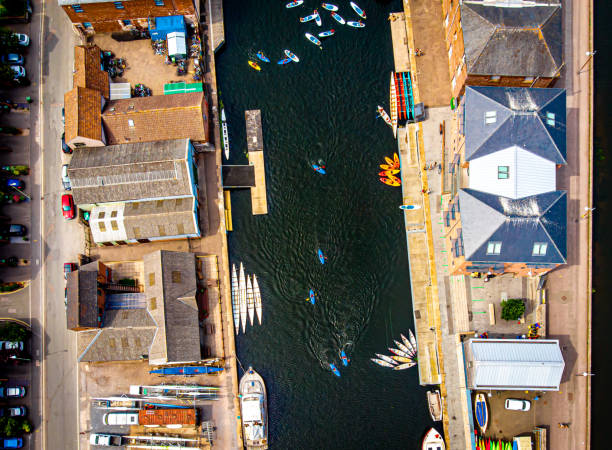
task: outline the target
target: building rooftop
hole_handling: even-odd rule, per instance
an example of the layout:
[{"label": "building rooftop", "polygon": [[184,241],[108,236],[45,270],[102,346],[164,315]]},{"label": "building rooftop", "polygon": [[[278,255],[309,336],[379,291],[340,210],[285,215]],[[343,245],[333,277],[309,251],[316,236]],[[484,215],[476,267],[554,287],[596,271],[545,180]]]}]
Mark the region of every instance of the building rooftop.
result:
[{"label": "building rooftop", "polygon": [[109,74],[101,69],[101,49],[95,45],[80,45],[74,47],[74,64],[73,87],[83,87],[99,91],[107,100],[109,98],[110,82]]},{"label": "building rooftop", "polygon": [[67,329],[86,328],[96,328],[100,325],[98,321],[99,314],[97,300],[97,272],[93,271],[82,271],[79,270],[68,273],[67,280],[67,302],[66,309]]},{"label": "building rooftop", "polygon": [[461,7],[461,18],[467,70],[468,74],[532,77],[558,77],[563,61],[562,12],[560,3],[543,3],[521,6],[524,2],[514,2],[513,7],[498,6],[494,4],[485,4],[478,2],[462,2]]},{"label": "building rooftop", "polygon": [[64,95],[65,118],[65,124],[64,126],[66,143],[70,143],[74,139],[78,137],[101,141],[103,137],[102,124],[101,125],[100,115],[102,107],[102,96],[100,91],[84,87],[76,86]]}]

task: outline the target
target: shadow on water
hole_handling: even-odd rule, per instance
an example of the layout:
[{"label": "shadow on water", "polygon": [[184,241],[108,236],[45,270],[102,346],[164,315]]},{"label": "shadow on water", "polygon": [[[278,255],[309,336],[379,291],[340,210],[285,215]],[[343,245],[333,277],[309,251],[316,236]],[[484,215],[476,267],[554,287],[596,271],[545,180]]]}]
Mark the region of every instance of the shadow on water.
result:
[{"label": "shadow on water", "polygon": [[[238,355],[244,366],[252,365],[264,376],[269,390],[271,448],[415,448],[430,423],[424,389],[418,385],[418,370],[394,371],[376,366],[368,360],[376,353],[385,353],[399,335],[413,326],[405,235],[400,210],[401,192],[378,182],[379,164],[397,149],[388,127],[375,115],[377,103],[388,109],[388,77],[394,65],[387,14],[401,9],[401,1],[363,2],[368,16],[365,28],[357,30],[337,24],[314,0],[306,0],[305,7],[286,9],[283,2],[226,0],[224,6],[226,45],[217,58],[218,83],[229,124],[232,163],[246,164],[245,109],[262,109],[269,215],[251,216],[250,194],[246,191],[232,193],[234,232],[229,235],[231,262],[244,262],[247,273],[257,273],[263,299],[264,325],[251,328],[237,339]],[[336,34],[323,42],[323,52],[306,40],[304,32],[315,34],[334,27]],[[257,72],[249,68],[247,60],[255,60],[257,50],[263,50],[272,61]],[[300,25],[298,18],[310,13],[317,7],[324,23],[320,29],[312,22]],[[276,65],[288,48],[300,57],[300,64]],[[357,20],[347,1],[341,1],[339,13],[347,20]],[[327,175],[315,174],[309,164],[321,159],[327,164]],[[351,359],[350,367],[343,367],[338,354],[343,348]],[[310,287],[319,294],[315,306],[306,301]],[[329,259],[322,266],[316,257],[320,247]],[[333,377],[328,364],[335,363],[343,377]]]}]

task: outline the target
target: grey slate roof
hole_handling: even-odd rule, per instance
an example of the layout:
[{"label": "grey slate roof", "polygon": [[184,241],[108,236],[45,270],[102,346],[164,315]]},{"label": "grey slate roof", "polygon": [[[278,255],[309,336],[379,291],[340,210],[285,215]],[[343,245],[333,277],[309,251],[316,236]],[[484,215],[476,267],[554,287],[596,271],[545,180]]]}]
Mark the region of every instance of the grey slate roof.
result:
[{"label": "grey slate roof", "polygon": [[468,74],[531,77],[556,77],[563,62],[562,13],[560,5],[511,8],[463,2],[461,6],[461,17],[467,69]]},{"label": "grey slate roof", "polygon": [[66,313],[67,321],[67,328],[71,329],[83,327],[90,327],[94,328],[99,326],[98,319],[97,290],[97,272],[77,270],[69,273],[67,279],[67,309]]},{"label": "grey slate roof", "polygon": [[197,217],[195,210],[195,198],[188,198],[170,199],[155,201],[126,203],[124,211],[123,220],[127,235],[127,239],[141,239],[168,236],[174,236],[188,234],[198,234]]},{"label": "grey slate roof", "polygon": [[68,171],[72,186],[74,201],[78,205],[173,197],[193,196],[189,167],[190,161],[187,160],[189,139],[176,140],[116,145],[103,147],[81,148],[74,151]]},{"label": "grey slate roof", "polygon": [[86,362],[109,361],[123,361],[138,360],[148,355],[150,344],[156,331],[155,327],[146,327],[142,328],[102,328],[89,344],[77,360]]},{"label": "grey slate roof", "polygon": [[[566,164],[566,94],[564,89],[551,89],[533,88],[466,86],[463,108],[465,143],[465,157],[466,161],[490,154],[514,145],[558,164]],[[496,123],[486,124],[484,115],[495,111]],[[549,124],[548,114],[554,114],[554,125]]]},{"label": "grey slate roof", "polygon": [[120,309],[106,310],[104,314],[104,327],[120,328],[133,327],[154,327],[155,323],[147,310],[142,308],[140,309]]},{"label": "grey slate roof", "polygon": [[485,339],[471,339],[464,344],[469,387],[475,389],[542,390],[558,390],[565,365],[558,340]]},{"label": "grey slate roof", "polygon": [[[566,262],[567,242],[566,232],[567,224],[567,196],[565,191],[555,191],[515,200],[470,189],[461,189],[458,194],[464,248],[466,260],[475,263],[522,263],[542,265],[562,264]],[[501,253],[497,255],[486,254],[489,241],[501,242]],[[546,254],[542,256],[532,255],[534,243],[548,243]]]}]

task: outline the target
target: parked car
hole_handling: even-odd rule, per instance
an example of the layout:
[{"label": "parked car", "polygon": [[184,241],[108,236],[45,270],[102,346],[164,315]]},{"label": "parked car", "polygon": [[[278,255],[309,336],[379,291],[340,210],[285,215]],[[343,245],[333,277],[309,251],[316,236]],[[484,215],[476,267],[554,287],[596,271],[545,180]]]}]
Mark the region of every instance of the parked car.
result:
[{"label": "parked car", "polygon": [[23,55],[18,54],[14,53],[9,53],[11,54],[2,55],[0,58],[0,62],[13,65],[13,64],[22,65],[24,64],[24,59]]},{"label": "parked car", "polygon": [[18,350],[23,351],[24,347],[24,342],[22,341],[0,341],[0,350]]},{"label": "parked car", "polygon": [[68,273],[75,271],[79,268],[78,267],[76,263],[72,263],[69,262],[65,263],[64,264],[64,278],[67,279]]},{"label": "parked car", "polygon": [[62,207],[62,212],[64,219],[71,220],[75,218],[75,207],[72,195],[70,194],[63,194],[61,199]]},{"label": "parked car", "polygon": [[27,414],[27,410],[25,406],[19,406],[15,407],[8,407],[0,408],[0,417],[25,417]]},{"label": "parked car", "polygon": [[0,229],[0,235],[11,236],[25,236],[27,233],[27,229],[24,225],[18,224],[13,224],[9,225],[6,225]]},{"label": "parked car", "polygon": [[24,78],[26,75],[26,71],[24,67],[20,65],[12,65],[10,66],[14,74],[14,79],[20,78]]},{"label": "parked car", "polygon": [[63,164],[61,173],[63,188],[66,190],[71,190],[71,185],[70,178],[69,180],[67,169],[68,171],[68,164]]},{"label": "parked car", "polygon": [[21,190],[25,189],[25,184],[22,180],[18,179],[12,179],[12,178],[6,180],[6,186],[8,187],[12,187]]},{"label": "parked car", "polygon": [[25,387],[21,386],[15,386],[13,387],[0,387],[0,398],[20,398],[25,396],[26,392],[26,391]]},{"label": "parked car", "polygon": [[0,448],[5,449],[15,449],[22,448],[23,446],[23,442],[22,438],[0,438],[0,443],[2,446]]},{"label": "parked car", "polygon": [[13,34],[17,39],[18,44],[25,47],[29,46],[30,42],[30,39],[28,35],[21,33],[15,33]]},{"label": "parked car", "polygon": [[529,411],[530,409],[530,401],[521,399],[515,399],[509,398],[505,400],[505,409],[509,410],[522,411]]},{"label": "parked car", "polygon": [[61,149],[63,153],[68,154],[72,154],[73,152],[72,148],[71,148],[66,144],[65,139],[65,133],[62,133],[61,140]]}]

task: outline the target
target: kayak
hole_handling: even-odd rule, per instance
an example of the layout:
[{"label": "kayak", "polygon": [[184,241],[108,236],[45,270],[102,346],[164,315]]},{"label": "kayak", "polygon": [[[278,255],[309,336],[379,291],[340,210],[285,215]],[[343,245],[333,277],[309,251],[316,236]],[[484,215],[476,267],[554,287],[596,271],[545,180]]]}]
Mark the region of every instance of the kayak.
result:
[{"label": "kayak", "polygon": [[390,170],[387,170],[379,172],[379,176],[383,176],[383,177],[391,175],[394,175],[400,172],[400,169],[394,169]]},{"label": "kayak", "polygon": [[239,298],[239,291],[238,280],[236,272],[235,264],[232,264],[232,270],[231,281],[232,287],[231,291],[232,295],[232,308],[234,320],[235,330],[236,335],[240,334],[239,333],[240,327],[240,321]]},{"label": "kayak", "polygon": [[395,166],[399,168],[400,166],[400,162],[399,157],[397,153],[396,154],[395,152],[393,157]]},{"label": "kayak", "polygon": [[310,289],[309,292],[309,297],[311,304],[315,305],[315,301],[316,299],[314,290]]},{"label": "kayak", "polygon": [[414,334],[411,329],[410,331],[409,329],[409,338],[410,342],[415,350],[416,351],[418,347],[417,346],[417,342]]},{"label": "kayak", "polygon": [[399,349],[406,353],[410,354],[414,354],[413,350],[401,343],[396,340],[394,340],[394,342]]},{"label": "kayak", "polygon": [[284,52],[287,57],[293,61],[297,63],[298,61],[299,63],[299,58],[293,53],[289,50],[285,49]]},{"label": "kayak", "polygon": [[350,2],[350,5],[355,12],[361,17],[364,19],[367,19],[366,14],[356,3],[352,2]]},{"label": "kayak", "polygon": [[394,348],[388,348],[388,350],[398,356],[409,358],[412,356],[408,353]]},{"label": "kayak", "polygon": [[411,362],[409,363],[404,363],[397,366],[392,369],[396,370],[402,370],[407,369],[416,365],[416,362]]},{"label": "kayak", "polygon": [[321,38],[323,38],[331,36],[335,33],[335,30],[333,29],[330,30],[318,33],[318,36]]},{"label": "kayak", "polygon": [[485,435],[488,424],[488,411],[484,394],[480,393],[475,396],[475,414],[477,423],[481,431],[481,435]]},{"label": "kayak", "polygon": [[296,0],[286,4],[286,8],[293,8],[302,5],[304,2],[304,0]]},{"label": "kayak", "polygon": [[344,366],[348,366],[348,365],[350,361],[347,356],[344,350],[342,350],[340,355]]},{"label": "kayak", "polygon": [[305,37],[311,42],[316,45],[319,46],[320,50],[321,48],[322,50],[321,41],[309,33],[305,33]]},{"label": "kayak", "polygon": [[346,24],[348,26],[356,28],[361,28],[366,27],[364,26],[366,25],[359,21],[355,22],[356,21],[347,21]]},{"label": "kayak", "polygon": [[316,164],[312,164],[313,169],[317,172],[321,174],[326,174],[326,170],[325,170],[324,166],[320,166]]},{"label": "kayak", "polygon": [[255,309],[259,324],[260,326],[262,322],[262,303],[261,296],[258,283],[257,278],[255,274],[253,274],[253,290],[255,301]]},{"label": "kayak", "polygon": [[341,375],[339,371],[333,363],[330,363],[330,367],[334,375],[336,375],[338,377],[342,376]]},{"label": "kayak", "polygon": [[321,264],[325,264],[326,260],[326,258],[323,253],[321,249],[318,249],[317,252],[318,257]]},{"label": "kayak", "polygon": [[252,327],[255,315],[255,303],[254,294],[252,286],[251,279],[250,275],[247,275],[247,306],[249,322]]},{"label": "kayak", "polygon": [[399,178],[394,175],[388,175],[387,177],[390,181],[400,183],[400,178]]},{"label": "kayak", "polygon": [[305,23],[310,21],[315,20],[318,14],[317,13],[313,13],[304,17],[300,17],[300,19],[299,19],[301,23]]},{"label": "kayak", "polygon": [[406,363],[414,362],[412,358],[405,357],[401,356],[394,355],[390,357],[397,362]]},{"label": "kayak", "polygon": [[326,3],[322,3],[322,7],[327,10],[333,12],[338,11],[338,6],[337,6],[333,4]]},{"label": "kayak", "polygon": [[413,356],[416,355],[416,349],[408,339],[402,334],[400,334],[405,346],[408,350],[408,353]]},{"label": "kayak", "polygon": [[315,19],[316,24],[320,27],[321,25],[322,27],[322,21],[320,16],[317,10],[315,8],[314,13],[316,14]]},{"label": "kayak", "polygon": [[397,187],[401,185],[401,182],[399,181],[395,181],[391,179],[387,178],[380,178],[380,181],[385,184],[390,186]]},{"label": "kayak", "polygon": [[395,164],[393,159],[389,157],[385,156],[384,158],[387,163],[395,168],[398,168],[394,166],[396,165]]},{"label": "kayak", "polygon": [[387,125],[392,126],[391,120],[389,116],[382,106],[378,105],[377,108],[377,112],[383,119]]},{"label": "kayak", "polygon": [[182,375],[189,376],[201,374],[208,374],[220,372],[224,370],[222,367],[200,366],[180,366],[178,367],[167,367],[159,369],[150,370],[149,373],[151,374],[166,375]]},{"label": "kayak", "polygon": [[393,165],[382,164],[378,166],[385,170],[394,170],[397,168]]},{"label": "kayak", "polygon": [[370,359],[370,360],[375,363],[383,367],[394,367],[394,365],[385,361],[379,359],[373,358]]},{"label": "kayak", "polygon": [[279,60],[277,63],[277,64],[282,65],[284,65],[292,61],[290,58],[286,58],[282,60]]},{"label": "kayak", "polygon": [[421,205],[401,205],[399,208],[403,210],[416,210],[421,209]]},{"label": "kayak", "polygon": [[257,53],[257,57],[262,61],[265,62],[270,63],[270,59],[262,52],[264,51],[260,51]]},{"label": "kayak", "polygon": [[376,356],[381,360],[385,361],[390,364],[395,365],[398,363],[395,360],[388,356],[376,353]]},{"label": "kayak", "polygon": [[258,71],[262,70],[261,69],[261,68],[256,62],[249,60],[248,62],[249,66]]},{"label": "kayak", "polygon": [[340,15],[335,12],[332,12],[331,15],[337,22],[343,25],[347,22],[340,16]]}]

